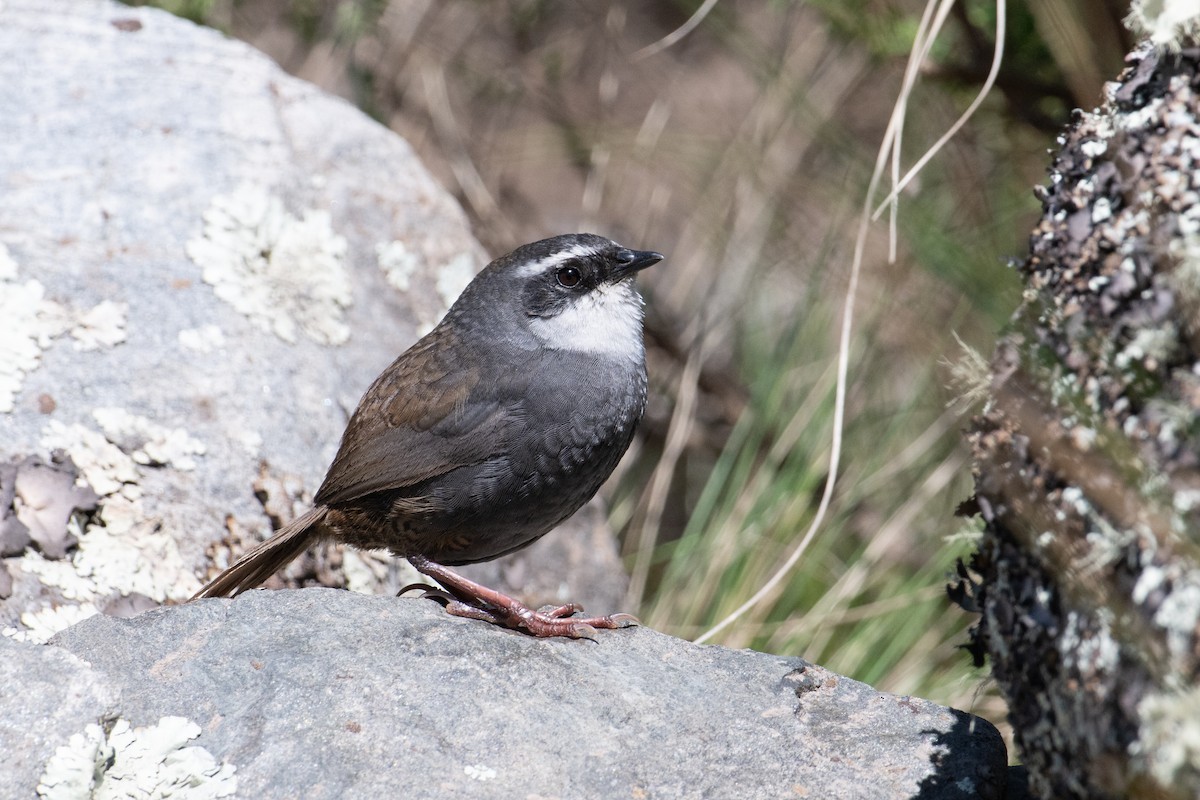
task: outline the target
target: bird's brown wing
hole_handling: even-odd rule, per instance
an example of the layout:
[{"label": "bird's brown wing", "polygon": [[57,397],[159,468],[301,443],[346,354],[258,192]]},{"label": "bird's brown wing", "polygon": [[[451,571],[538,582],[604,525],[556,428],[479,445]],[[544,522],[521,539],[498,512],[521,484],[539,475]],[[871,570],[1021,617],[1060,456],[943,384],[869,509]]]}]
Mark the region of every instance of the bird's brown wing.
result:
[{"label": "bird's brown wing", "polygon": [[518,392],[498,391],[494,370],[480,364],[482,353],[465,354],[461,343],[448,328],[440,327],[402,354],[368,389],[346,429],[338,453],[315,500],[322,505],[338,505],[381,491],[405,488],[463,466],[480,463],[504,450],[506,429],[519,414]]}]

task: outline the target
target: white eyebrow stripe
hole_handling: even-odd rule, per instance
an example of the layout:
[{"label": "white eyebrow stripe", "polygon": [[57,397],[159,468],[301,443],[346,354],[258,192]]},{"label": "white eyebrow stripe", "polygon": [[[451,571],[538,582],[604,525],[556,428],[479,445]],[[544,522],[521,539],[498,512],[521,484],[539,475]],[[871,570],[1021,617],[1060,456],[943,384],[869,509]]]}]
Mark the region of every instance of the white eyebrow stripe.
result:
[{"label": "white eyebrow stripe", "polygon": [[571,260],[596,255],[597,249],[593,246],[582,244],[576,244],[565,250],[560,251],[519,268],[518,275],[522,278],[527,278],[542,274],[553,267]]}]

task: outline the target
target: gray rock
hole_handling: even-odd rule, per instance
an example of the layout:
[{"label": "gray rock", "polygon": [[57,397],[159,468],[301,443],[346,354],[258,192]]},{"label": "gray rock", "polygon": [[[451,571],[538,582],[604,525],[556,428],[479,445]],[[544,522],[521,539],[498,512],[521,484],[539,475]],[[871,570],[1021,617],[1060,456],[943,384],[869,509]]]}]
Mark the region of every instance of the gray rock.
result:
[{"label": "gray rock", "polygon": [[82,734],[87,725],[99,723],[116,715],[119,696],[114,684],[78,658],[59,648],[14,642],[0,637],[0,754],[0,800],[26,800],[34,796],[46,763],[59,747],[66,745],[72,735]]},{"label": "gray rock", "polygon": [[154,610],[128,621],[95,616],[58,635],[53,642],[89,662],[123,692],[122,716],[134,725],[149,725],[168,715],[187,717],[203,728],[195,743],[235,770],[239,796],[327,798],[419,795],[432,798],[643,797],[1000,798],[1007,778],[1005,748],[996,730],[983,720],[924,701],[885,694],[798,659],[692,644],[642,628],[603,632],[594,640],[539,640],[473,621],[449,617],[432,601],[385,598],[317,588],[297,591],[252,592],[233,601],[214,600]]},{"label": "gray rock", "polygon": [[[248,46],[160,11],[101,0],[5,0],[0,3],[0,52],[20,56],[0,59],[0,364],[0,463],[65,450],[100,499],[97,511],[80,512],[67,501],[51,507],[55,561],[25,548],[27,530],[0,480],[0,537],[4,551],[0,630],[42,639],[71,622],[132,597],[175,602],[191,596],[208,570],[269,533],[269,518],[255,492],[261,469],[287,490],[274,504],[292,513],[306,505],[334,454],[349,413],[373,377],[439,317],[486,258],[453,199],[434,182],[405,142],[349,105],[289,76]],[[393,591],[408,580],[391,561],[348,558],[334,551],[284,580],[296,584],[326,581],[374,592]],[[624,580],[610,540],[591,563],[567,559],[617,594],[583,592],[571,599],[611,612]],[[569,571],[527,555],[556,591]],[[572,526],[580,543],[606,530],[594,518]]]}]

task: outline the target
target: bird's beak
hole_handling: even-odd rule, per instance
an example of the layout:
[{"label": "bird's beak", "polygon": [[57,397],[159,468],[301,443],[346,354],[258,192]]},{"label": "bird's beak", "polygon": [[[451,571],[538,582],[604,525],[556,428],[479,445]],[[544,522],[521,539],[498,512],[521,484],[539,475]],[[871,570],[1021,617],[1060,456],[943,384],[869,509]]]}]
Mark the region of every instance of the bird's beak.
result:
[{"label": "bird's beak", "polygon": [[618,280],[649,267],[664,259],[663,255],[654,251],[642,251],[623,249],[618,253],[617,258],[618,265],[614,270],[613,279]]}]

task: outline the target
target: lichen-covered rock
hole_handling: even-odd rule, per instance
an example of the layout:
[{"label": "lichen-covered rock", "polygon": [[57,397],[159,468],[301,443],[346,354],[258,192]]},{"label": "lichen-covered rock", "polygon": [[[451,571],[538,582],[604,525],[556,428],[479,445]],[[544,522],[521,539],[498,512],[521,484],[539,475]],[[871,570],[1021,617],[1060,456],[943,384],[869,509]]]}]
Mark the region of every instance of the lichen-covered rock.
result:
[{"label": "lichen-covered rock", "polygon": [[[403,141],[345,103],[291,77],[250,47],[162,12],[100,0],[5,0],[0,9],[0,62],[0,455],[0,632],[41,641],[71,622],[99,611],[129,614],[151,603],[186,600],[209,572],[303,508],[331,460],[350,412],[373,377],[437,320],[485,260],[460,208],[429,176]],[[393,560],[326,547],[281,576],[277,585],[325,583],[391,592],[408,582]],[[615,611],[623,580],[611,536],[590,556],[550,565],[530,550],[520,555],[554,573],[555,600],[579,599],[602,612]],[[606,576],[604,593],[561,596],[575,571]],[[37,464],[59,464],[66,481],[55,493]],[[573,527],[580,541],[590,541],[603,520],[594,515]]]},{"label": "lichen-covered rock", "polygon": [[1079,114],[1060,142],[1049,185],[1040,191],[1044,212],[1030,239],[1030,254],[1020,268],[1026,282],[1024,301],[996,351],[989,404],[970,435],[976,459],[976,503],[987,527],[960,594],[983,615],[973,633],[976,653],[987,656],[1010,707],[1013,728],[1035,794],[1044,798],[1197,797],[1200,789],[1200,456],[1200,48],[1170,54],[1146,47],[1136,52],[1100,110]]}]

